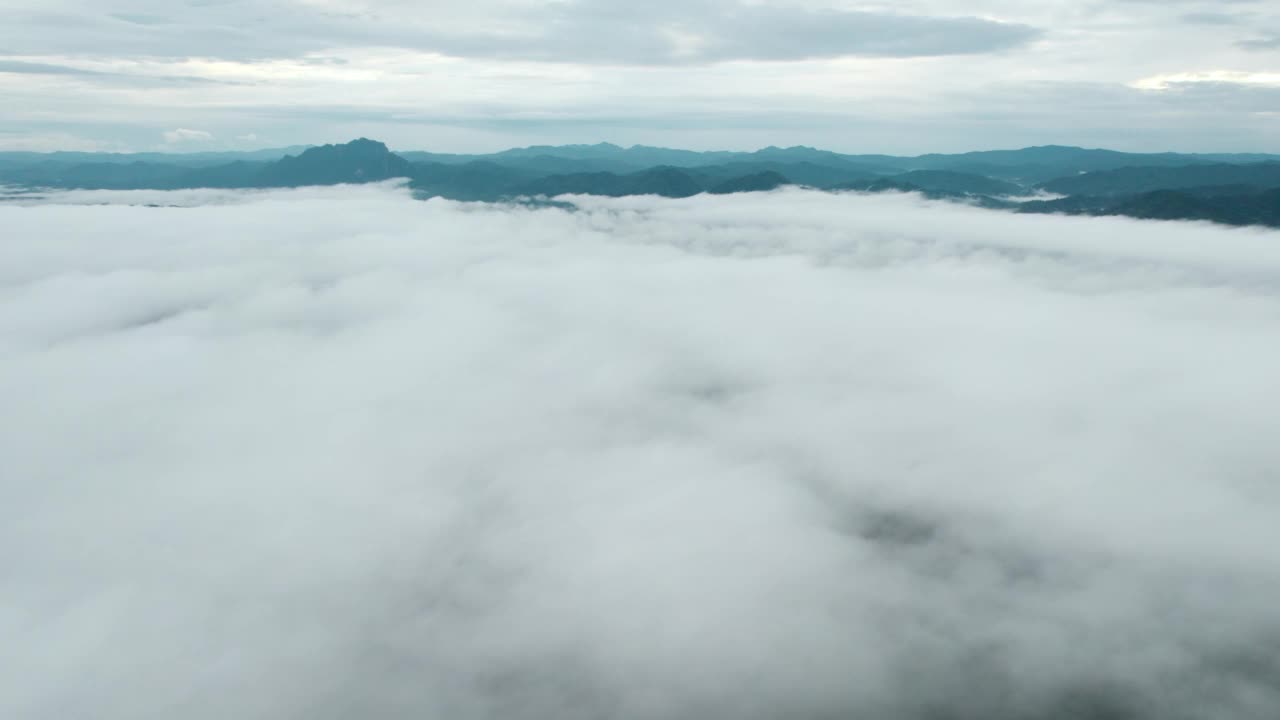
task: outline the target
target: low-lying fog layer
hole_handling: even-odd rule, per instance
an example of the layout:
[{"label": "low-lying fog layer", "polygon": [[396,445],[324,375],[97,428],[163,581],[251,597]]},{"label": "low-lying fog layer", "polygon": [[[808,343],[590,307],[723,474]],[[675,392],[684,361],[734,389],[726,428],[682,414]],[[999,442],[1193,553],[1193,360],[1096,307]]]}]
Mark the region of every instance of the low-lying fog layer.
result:
[{"label": "low-lying fog layer", "polygon": [[384,186],[253,193],[66,193],[0,207],[0,718],[19,720],[433,719],[1275,720],[1280,689],[1280,233],[1182,224],[1004,214],[900,196],[846,196],[796,191],[674,200],[581,198],[578,212],[414,201],[400,188]]}]

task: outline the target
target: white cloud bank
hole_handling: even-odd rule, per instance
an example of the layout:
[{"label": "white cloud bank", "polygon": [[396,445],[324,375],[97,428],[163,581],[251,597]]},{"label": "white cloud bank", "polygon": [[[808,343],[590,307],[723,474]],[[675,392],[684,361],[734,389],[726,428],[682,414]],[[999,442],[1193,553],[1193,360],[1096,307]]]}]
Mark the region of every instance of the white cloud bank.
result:
[{"label": "white cloud bank", "polygon": [[214,140],[214,136],[207,131],[179,128],[174,130],[163,132],[165,143],[170,144],[199,143],[210,142]]},{"label": "white cloud bank", "polygon": [[1147,90],[1167,90],[1174,87],[1190,84],[1203,83],[1273,87],[1280,87],[1280,73],[1259,73],[1228,71],[1210,71],[1206,72],[1194,72],[1157,75],[1139,80],[1130,85],[1135,88]]},{"label": "white cloud bank", "polygon": [[587,199],[578,213],[411,201],[399,188],[369,187],[260,193],[68,193],[31,206],[0,204],[6,251],[0,257],[0,717],[19,719],[498,718],[1271,719],[1280,700],[1279,525],[1280,235],[1199,225],[1007,215],[901,197],[845,197],[795,191],[684,200]]}]

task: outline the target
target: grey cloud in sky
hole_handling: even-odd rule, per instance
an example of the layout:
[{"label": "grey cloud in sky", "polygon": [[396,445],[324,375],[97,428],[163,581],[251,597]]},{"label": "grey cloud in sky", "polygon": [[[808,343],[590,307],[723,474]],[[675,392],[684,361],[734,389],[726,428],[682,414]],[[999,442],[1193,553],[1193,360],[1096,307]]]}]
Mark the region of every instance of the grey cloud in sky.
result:
[{"label": "grey cloud in sky", "polygon": [[463,55],[492,56],[525,59],[639,63],[643,64],[692,63],[732,60],[789,60],[846,56],[913,57],[997,52],[1027,43],[1039,35],[1039,31],[1026,25],[993,22],[985,19],[914,16],[888,13],[817,10],[694,0],[690,2],[635,5],[600,2],[563,3],[536,24],[544,30],[528,37],[465,37],[440,39],[441,49]]},{"label": "grey cloud in sky", "polygon": [[760,7],[732,14],[721,29],[717,21],[708,21],[710,41],[705,56],[712,59],[785,59],[831,57],[850,55],[898,57],[934,56],[998,52],[1022,45],[1040,36],[1040,31],[1027,25],[998,23],[976,18],[933,18],[861,12],[803,11]]},{"label": "grey cloud in sky", "polygon": [[1280,33],[1272,35],[1243,40],[1238,43],[1238,46],[1245,49],[1255,51],[1267,51],[1280,50]]},{"label": "grey cloud in sky", "polygon": [[1144,5],[1193,5],[1203,8],[1207,11],[1211,11],[1216,8],[1227,7],[1233,8],[1243,6],[1257,5],[1267,0],[1104,0],[1098,5],[1102,6],[1110,2],[1117,2],[1121,4]]},{"label": "grey cloud in sky", "polygon": [[998,22],[974,17],[947,17],[750,4],[729,0],[698,0],[637,4],[590,0],[541,4],[479,3],[496,14],[494,19],[451,26],[436,16],[450,9],[429,5],[416,11],[406,4],[391,11],[357,5],[347,12],[318,12],[290,3],[261,6],[233,3],[189,6],[172,14],[104,13],[63,0],[51,9],[16,14],[0,33],[0,43],[20,52],[170,56],[191,55],[238,59],[281,57],[343,45],[386,45],[467,57],[572,62],[661,64],[753,59],[792,59],[849,56],[911,57],[996,52],[1023,45],[1039,35],[1039,30],[1023,24]]},{"label": "grey cloud in sky", "polygon": [[110,84],[136,86],[192,84],[215,84],[226,85],[237,84],[233,81],[196,76],[166,75],[147,75],[123,72],[111,72],[64,65],[16,60],[8,60],[0,56],[0,74],[63,76],[87,82],[97,82]]},{"label": "grey cloud in sky", "polygon": [[1181,20],[1190,24],[1211,25],[1235,25],[1240,23],[1245,19],[1238,15],[1229,13],[1215,12],[1194,12],[1181,15]]},{"label": "grey cloud in sky", "polygon": [[60,65],[0,59],[0,73],[34,74],[53,75],[71,75],[94,76],[103,77],[111,74],[97,71]]},{"label": "grey cloud in sky", "polygon": [[[241,147],[229,139],[254,135],[266,144],[287,145],[380,137],[400,148],[479,151],[546,142],[611,142],[744,149],[774,144],[824,145],[838,150],[903,152],[956,151],[1024,144],[1077,143],[1143,149],[1280,151],[1280,130],[1258,120],[1271,110],[1253,101],[1280,84],[1271,58],[1280,11],[1261,2],[1098,2],[973,0],[961,6],[938,0],[867,3],[803,0],[657,0],[649,4],[590,0],[306,0],[193,2],[64,0],[17,0],[0,25],[0,88],[11,101],[0,108],[0,122],[3,147],[56,149],[72,135],[78,148],[151,149],[146,140],[175,127],[215,127],[221,148]],[[1237,112],[1196,105],[1178,77],[1215,77]],[[1159,99],[1135,87],[1159,88]]]}]

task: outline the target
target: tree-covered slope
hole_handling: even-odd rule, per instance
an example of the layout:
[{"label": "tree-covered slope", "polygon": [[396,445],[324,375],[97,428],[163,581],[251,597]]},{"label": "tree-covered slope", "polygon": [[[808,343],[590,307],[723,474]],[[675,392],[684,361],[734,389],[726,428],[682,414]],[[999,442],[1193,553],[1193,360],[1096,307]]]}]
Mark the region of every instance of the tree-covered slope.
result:
[{"label": "tree-covered slope", "polygon": [[1246,186],[1262,189],[1280,186],[1280,162],[1244,164],[1206,164],[1171,167],[1128,167],[1088,173],[1054,180],[1041,186],[1049,192],[1071,195],[1130,195],[1158,190],[1179,189],[1213,186]]}]

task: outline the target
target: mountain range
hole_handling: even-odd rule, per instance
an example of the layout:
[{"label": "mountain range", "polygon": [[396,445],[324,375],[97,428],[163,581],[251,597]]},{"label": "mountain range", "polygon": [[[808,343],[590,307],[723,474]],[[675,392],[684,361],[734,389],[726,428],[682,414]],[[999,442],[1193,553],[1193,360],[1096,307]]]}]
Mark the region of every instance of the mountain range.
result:
[{"label": "mountain range", "polygon": [[698,194],[768,191],[786,185],[801,185],[829,191],[909,192],[1019,212],[1133,216],[1142,218],[1207,220],[1227,224],[1280,226],[1280,154],[1142,154],[1061,146],[918,156],[848,155],[807,147],[769,147],[753,152],[704,152],[643,146],[622,147],[610,144],[525,147],[483,155],[391,151],[384,143],[362,138],[345,144],[257,151],[191,154],[0,153],[0,183],[21,188],[104,189],[266,188],[374,182],[406,177],[417,195],[467,201],[496,201],[565,194],[690,196]]}]

